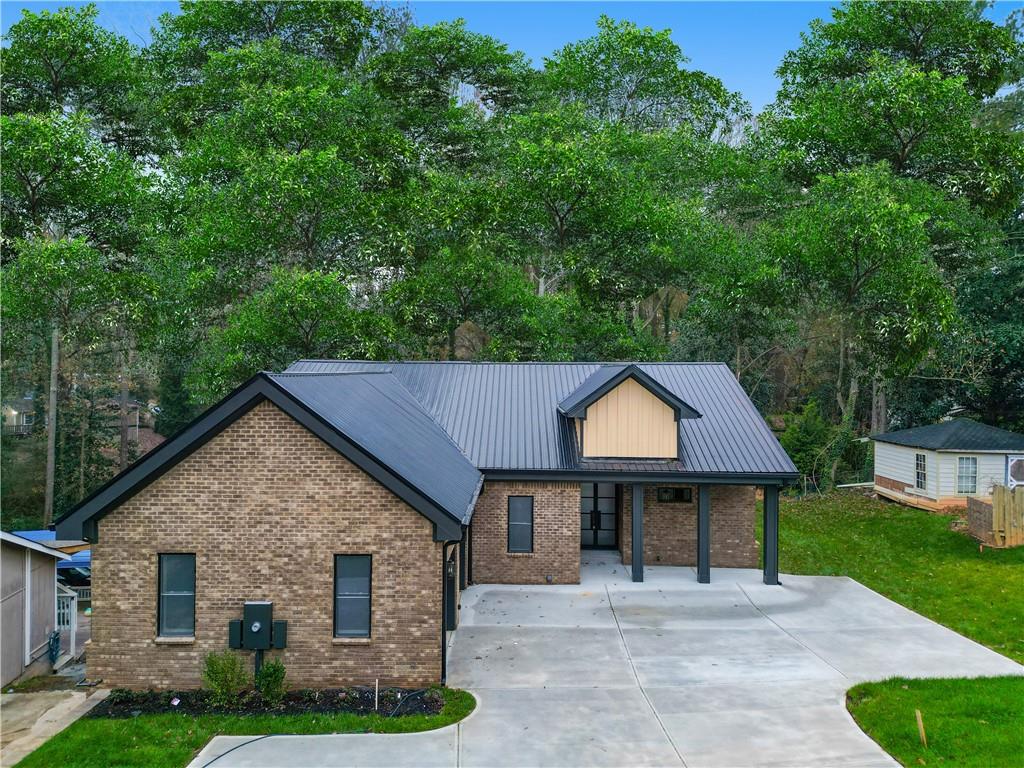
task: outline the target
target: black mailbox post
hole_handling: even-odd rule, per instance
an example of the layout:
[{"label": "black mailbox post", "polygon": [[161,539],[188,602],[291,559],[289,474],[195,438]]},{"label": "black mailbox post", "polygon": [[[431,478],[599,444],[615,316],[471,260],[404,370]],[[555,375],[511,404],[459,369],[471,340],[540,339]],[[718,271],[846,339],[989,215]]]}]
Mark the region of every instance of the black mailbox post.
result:
[{"label": "black mailbox post", "polygon": [[273,603],[268,601],[245,601],[242,619],[229,621],[228,636],[228,646],[234,649],[255,650],[255,674],[259,674],[262,665],[263,651],[271,648],[282,649],[286,647],[287,639],[287,621],[273,621]]}]

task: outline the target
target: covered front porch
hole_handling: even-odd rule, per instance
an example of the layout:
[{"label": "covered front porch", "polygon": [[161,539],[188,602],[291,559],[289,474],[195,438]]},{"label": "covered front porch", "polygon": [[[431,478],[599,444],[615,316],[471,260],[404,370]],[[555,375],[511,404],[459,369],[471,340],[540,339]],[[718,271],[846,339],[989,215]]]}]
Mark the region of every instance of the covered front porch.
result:
[{"label": "covered front porch", "polygon": [[754,538],[755,501],[754,486],[727,482],[686,484],[663,482],[596,482],[581,484],[580,542],[584,557],[590,552],[619,552],[634,582],[644,582],[646,565],[692,565],[698,583],[710,583],[713,564],[732,567],[751,567],[761,563],[763,583],[778,585],[778,547],[779,484],[761,484],[763,526],[759,554]]}]

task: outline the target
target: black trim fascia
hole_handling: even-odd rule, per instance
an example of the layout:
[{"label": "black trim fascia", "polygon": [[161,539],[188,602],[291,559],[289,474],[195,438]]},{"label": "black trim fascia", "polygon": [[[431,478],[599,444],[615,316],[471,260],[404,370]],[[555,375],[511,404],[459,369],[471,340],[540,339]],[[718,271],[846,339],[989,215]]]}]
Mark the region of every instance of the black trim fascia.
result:
[{"label": "black trim fascia", "polygon": [[[572,402],[567,406],[563,406],[564,402],[559,404],[559,410],[568,417],[586,419],[586,411],[589,406],[601,398],[628,378],[633,378],[640,384],[672,409],[676,420],[702,418],[702,414],[658,382],[636,365],[631,363],[591,393],[577,402]],[[571,400],[572,395],[565,399]]]},{"label": "black trim fascia", "polygon": [[[347,438],[264,374],[259,373],[208,410],[183,430],[104,485],[57,521],[55,526],[58,538],[84,538],[87,521],[95,529],[95,522],[112,509],[171,469],[263,400],[270,401],[431,521],[434,541],[458,540],[461,536],[461,522],[381,462]],[[94,529],[88,539],[96,541]]]},{"label": "black trim fascia", "polygon": [[796,473],[724,473],[636,472],[581,470],[523,470],[481,469],[485,481],[513,480],[547,482],[602,482],[641,483],[679,483],[731,485],[771,485],[784,486],[794,483],[800,478]]}]

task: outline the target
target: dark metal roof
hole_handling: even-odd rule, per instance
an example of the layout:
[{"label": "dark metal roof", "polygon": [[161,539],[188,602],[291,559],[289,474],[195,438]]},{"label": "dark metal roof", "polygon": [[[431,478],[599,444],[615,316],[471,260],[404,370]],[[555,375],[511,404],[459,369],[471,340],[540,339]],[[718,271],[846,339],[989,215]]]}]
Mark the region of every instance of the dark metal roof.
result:
[{"label": "dark metal roof", "polygon": [[[390,372],[454,441],[471,463],[484,472],[592,472],[578,456],[574,426],[557,407],[603,366],[597,363],[518,363],[298,361],[288,369],[288,373]],[[679,423],[680,448],[677,466],[665,471],[678,475],[707,476],[741,475],[788,479],[798,476],[795,467],[726,365],[714,363],[639,363],[637,368],[674,396],[701,414],[701,418],[682,419]],[[614,467],[614,471],[628,473],[633,462],[625,461]],[[650,462],[639,462],[647,473]]]},{"label": "dark metal roof", "polygon": [[[460,540],[463,524],[471,513],[483,477],[391,377],[378,374],[366,376],[294,376],[260,373],[225,397],[182,430],[110,480],[56,521],[56,536],[97,541],[97,520],[193,453],[259,403],[268,400],[433,522],[435,540]],[[395,438],[440,456],[446,465],[445,473],[434,467],[435,478],[426,477],[423,464],[431,458],[415,450],[399,453],[394,450]],[[329,403],[324,400],[327,378],[334,379]],[[355,415],[339,416],[349,402]],[[470,488],[470,470],[476,477]],[[458,487],[448,488],[444,482],[452,482]],[[387,417],[387,429],[380,426]],[[323,377],[323,385],[314,383]]]},{"label": "dark metal roof", "polygon": [[330,375],[293,373],[269,374],[270,379],[278,384],[335,428],[463,523],[469,522],[482,479],[481,474],[440,427],[392,374],[386,372],[364,374],[354,373]]},{"label": "dark metal roof", "polygon": [[632,378],[673,409],[675,419],[686,418],[700,418],[701,414],[651,377],[635,364],[602,365],[582,382],[579,387],[558,403],[559,410],[567,416],[575,418],[586,418],[586,409],[628,378]]},{"label": "dark metal roof", "polygon": [[1012,432],[964,418],[957,418],[948,421],[876,435],[872,439],[881,442],[940,451],[966,451],[981,452],[1024,451],[1024,435]]}]

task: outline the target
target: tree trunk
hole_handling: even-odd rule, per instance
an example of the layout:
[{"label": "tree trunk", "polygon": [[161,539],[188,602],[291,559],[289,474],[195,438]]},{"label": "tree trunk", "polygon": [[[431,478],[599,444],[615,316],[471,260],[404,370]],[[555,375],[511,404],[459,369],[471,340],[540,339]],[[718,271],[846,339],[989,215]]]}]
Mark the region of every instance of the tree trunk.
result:
[{"label": "tree trunk", "polygon": [[123,361],[120,379],[120,393],[119,400],[120,422],[119,467],[122,472],[128,467],[128,460],[129,452],[128,448],[129,440],[129,417],[128,410],[129,390],[128,367],[128,354],[126,350],[123,354]]},{"label": "tree trunk", "polygon": [[877,376],[873,379],[872,388],[871,433],[872,434],[880,434],[888,431],[888,421],[887,402],[886,383],[881,377]]},{"label": "tree trunk", "polygon": [[90,407],[86,406],[83,411],[80,426],[79,462],[78,475],[78,493],[77,498],[80,502],[85,496],[85,471],[87,451],[87,441],[89,426]]},{"label": "tree trunk", "polygon": [[59,332],[58,327],[54,323],[51,340],[51,362],[47,414],[47,444],[43,527],[48,528],[52,522],[54,501],[55,485],[57,412],[57,399],[60,346]]},{"label": "tree trunk", "polygon": [[842,418],[836,439],[830,473],[830,488],[836,485],[837,470],[847,443],[853,435],[853,423],[859,391],[859,379],[852,365],[849,365],[850,370],[848,391],[845,400],[839,394],[839,402]]}]

